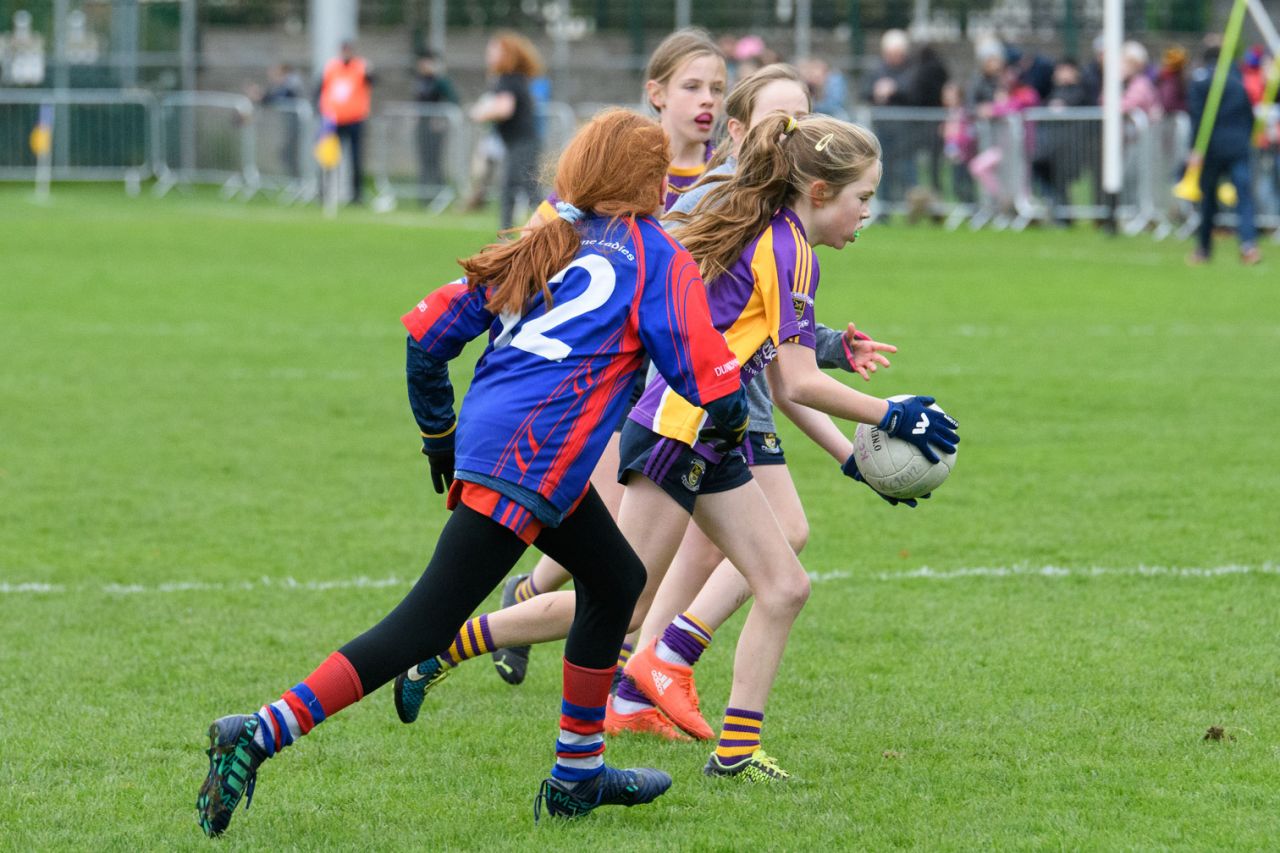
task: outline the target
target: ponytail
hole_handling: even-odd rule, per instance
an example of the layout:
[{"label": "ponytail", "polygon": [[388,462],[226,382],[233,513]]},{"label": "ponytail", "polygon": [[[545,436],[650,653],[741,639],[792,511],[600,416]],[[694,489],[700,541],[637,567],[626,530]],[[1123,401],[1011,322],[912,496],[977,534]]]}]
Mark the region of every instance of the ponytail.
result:
[{"label": "ponytail", "polygon": [[787,199],[791,189],[791,162],[784,149],[789,137],[788,127],[793,131],[797,120],[777,112],[763,120],[746,135],[741,146],[736,174],[708,190],[689,214],[673,213],[668,217],[677,224],[671,234],[697,259],[704,281],[710,282],[725,272],[740,255],[748,243],[764,229],[775,212]]},{"label": "ponytail", "polygon": [[[628,220],[657,211],[662,205],[661,185],[671,159],[665,134],[655,121],[623,109],[608,109],[598,114],[574,136],[563,152],[556,171],[555,192],[561,200],[579,209],[582,214]],[[521,314],[536,295],[541,293],[549,308],[552,301],[547,281],[571,262],[581,249],[580,225],[559,216],[529,229],[516,241],[491,244],[469,258],[459,261],[472,288],[489,287],[487,309],[496,314]]]},{"label": "ponytail", "polygon": [[831,195],[857,180],[880,159],[881,148],[874,134],[859,126],[817,114],[795,119],[777,111],[749,131],[740,147],[736,174],[708,190],[689,214],[671,213],[668,218],[677,225],[671,231],[699,263],[703,279],[709,283],[725,272],[740,256],[752,239],[761,233],[777,210],[809,191],[816,181],[823,181]]}]

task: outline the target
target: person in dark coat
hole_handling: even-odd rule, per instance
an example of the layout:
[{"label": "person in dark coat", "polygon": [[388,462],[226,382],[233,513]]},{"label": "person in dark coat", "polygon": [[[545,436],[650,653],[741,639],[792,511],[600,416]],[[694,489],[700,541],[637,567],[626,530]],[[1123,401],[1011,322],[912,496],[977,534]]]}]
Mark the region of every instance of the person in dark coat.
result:
[{"label": "person in dark coat", "polygon": [[[911,107],[911,88],[916,66],[910,54],[910,40],[903,30],[892,29],[885,32],[880,43],[880,62],[867,79],[863,94],[866,102],[873,107]],[[873,123],[882,148],[883,175],[878,194],[890,203],[902,201],[908,189],[917,183],[909,123],[890,120],[876,124],[873,117]]]},{"label": "person in dark coat", "polygon": [[[1231,63],[1207,148],[1202,158],[1195,151],[1188,157],[1188,169],[1200,165],[1201,219],[1197,234],[1197,247],[1188,260],[1192,265],[1207,262],[1211,255],[1214,223],[1218,209],[1217,187],[1224,178],[1234,184],[1238,195],[1237,212],[1241,262],[1255,265],[1260,259],[1257,242],[1250,149],[1254,113],[1237,66]],[[1208,119],[1205,110],[1220,49],[1217,45],[1206,48],[1203,57],[1203,66],[1196,71],[1188,90],[1188,110],[1192,123],[1192,139],[1197,136],[1201,122]]]},{"label": "person in dark coat", "polygon": [[[950,77],[949,72],[937,50],[931,45],[926,44],[921,47],[917,53],[909,88],[910,106],[940,110],[943,106],[942,92]],[[932,132],[933,124],[926,127],[921,126],[915,131],[916,148],[925,152],[928,159],[931,185],[935,190],[941,186],[941,175],[943,158],[943,139],[940,133]]]},{"label": "person in dark coat", "polygon": [[[436,115],[423,115],[418,119],[417,132],[417,147],[419,159],[420,187],[424,203],[447,183],[441,163],[449,127],[445,119]],[[459,101],[458,95],[450,79],[444,75],[439,59],[433,51],[427,50],[418,57],[414,85],[414,101],[420,104],[435,105],[447,103],[457,105]],[[453,144],[460,144],[460,140],[455,140]]]},{"label": "person in dark coat", "polygon": [[[1069,221],[1061,209],[1068,204],[1068,187],[1082,173],[1093,140],[1089,138],[1090,128],[1076,125],[1069,121],[1049,120],[1037,123],[1031,176],[1051,204],[1051,213],[1061,225]],[[1089,94],[1082,80],[1080,68],[1073,60],[1063,59],[1056,64],[1047,105],[1052,111],[1087,105]]]}]

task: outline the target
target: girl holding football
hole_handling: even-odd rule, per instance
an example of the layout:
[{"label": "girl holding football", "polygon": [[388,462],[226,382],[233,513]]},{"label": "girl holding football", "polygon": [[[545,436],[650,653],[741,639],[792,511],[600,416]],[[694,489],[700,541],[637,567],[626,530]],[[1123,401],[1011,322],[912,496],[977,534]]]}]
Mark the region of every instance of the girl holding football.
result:
[{"label": "girl holding football", "polygon": [[[699,638],[709,643],[712,633],[750,598],[750,586],[696,524],[691,525],[645,619],[636,645],[641,651],[627,663],[628,677],[620,681],[606,717],[606,733],[647,732],[671,739],[685,739],[671,719],[679,720],[682,728],[695,738],[710,739],[714,732],[697,711],[699,703],[691,671],[704,646],[675,662],[656,658],[661,635],[696,625]],[[761,68],[735,86],[726,102],[728,144],[720,148],[709,172],[668,210],[667,225],[688,221],[696,205],[716,184],[735,173],[737,152],[748,130],[776,111],[802,118],[810,109],[809,91],[798,71],[789,65],[775,64]],[[751,426],[744,448],[752,475],[759,483],[793,550],[799,554],[808,540],[809,526],[773,421],[773,403],[765,377],[759,374],[747,386]],[[845,334],[818,323],[815,350],[820,367],[838,367],[868,376],[889,363],[883,352],[896,353],[896,348],[856,334],[851,323]],[[789,419],[837,460],[847,474],[857,469],[848,463],[853,445],[825,414],[782,400],[781,407]],[[657,692],[653,672],[672,679],[671,686]]]},{"label": "girl holding football", "polygon": [[[741,364],[744,384],[767,367],[775,398],[849,421],[873,424],[917,446],[928,457],[955,450],[957,424],[948,417],[921,418],[931,398],[917,396],[894,402],[860,393],[821,372],[814,356],[813,298],[819,279],[813,244],[842,249],[865,221],[881,172],[879,143],[871,133],[854,125],[817,115],[799,119],[777,113],[765,119],[744,138],[735,174],[709,191],[696,217],[673,233],[690,247],[709,286],[712,318]],[[692,518],[746,578],[754,599],[739,639],[733,686],[719,744],[703,770],[709,775],[769,782],[790,777],[760,746],[763,712],[791,627],[808,596],[809,580],[742,454],[704,434],[707,413],[659,375],[650,381],[623,430],[621,451],[624,492],[618,523],[644,564],[648,576],[632,624],[642,620]],[[568,593],[551,593],[482,617],[495,643],[541,642],[562,636],[573,619],[574,600]],[[695,625],[667,646],[678,659],[701,642]],[[426,661],[417,668],[439,671],[438,661]],[[660,671],[658,690],[671,687]],[[397,688],[412,680],[408,673]]]}]

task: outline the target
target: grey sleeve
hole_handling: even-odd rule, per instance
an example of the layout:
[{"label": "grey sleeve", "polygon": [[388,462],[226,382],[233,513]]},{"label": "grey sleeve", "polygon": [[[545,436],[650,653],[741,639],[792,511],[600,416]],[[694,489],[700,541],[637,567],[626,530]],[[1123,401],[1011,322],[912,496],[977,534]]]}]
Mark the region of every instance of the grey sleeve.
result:
[{"label": "grey sleeve", "polygon": [[761,373],[754,377],[745,388],[749,410],[750,422],[749,431],[754,432],[776,432],[776,426],[773,414],[774,409],[770,391],[765,375]]},{"label": "grey sleeve", "polygon": [[842,333],[819,322],[816,326],[816,344],[815,349],[818,366],[824,369],[831,369],[838,368],[850,372],[854,372],[846,355]]}]

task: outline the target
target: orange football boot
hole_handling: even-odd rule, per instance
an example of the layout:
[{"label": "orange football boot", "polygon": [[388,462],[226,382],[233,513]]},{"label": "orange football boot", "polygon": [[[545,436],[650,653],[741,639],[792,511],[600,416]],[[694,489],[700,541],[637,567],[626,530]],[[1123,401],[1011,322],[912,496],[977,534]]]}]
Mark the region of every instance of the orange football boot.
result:
[{"label": "orange football boot", "polygon": [[625,668],[626,675],[634,681],[636,688],[682,730],[697,739],[708,740],[714,738],[714,732],[700,713],[700,702],[693,678],[692,667],[668,662],[659,658],[656,652],[656,638],[642,650],[632,655]]},{"label": "orange football boot", "polygon": [[687,741],[692,740],[670,722],[657,708],[651,707],[634,713],[624,714],[614,711],[612,696],[606,705],[605,728],[605,735],[616,736],[623,733],[653,734],[671,741]]}]

